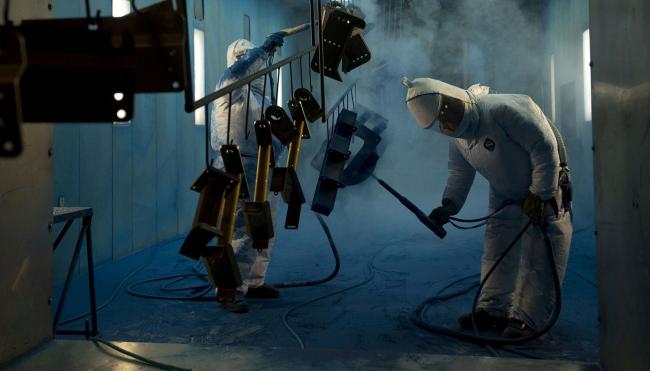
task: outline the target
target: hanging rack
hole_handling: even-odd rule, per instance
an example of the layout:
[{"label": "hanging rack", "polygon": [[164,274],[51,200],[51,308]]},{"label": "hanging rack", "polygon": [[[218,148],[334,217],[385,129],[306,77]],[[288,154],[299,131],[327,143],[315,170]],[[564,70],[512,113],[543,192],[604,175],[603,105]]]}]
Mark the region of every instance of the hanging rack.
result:
[{"label": "hanging rack", "polygon": [[[247,122],[249,115],[248,111],[250,99],[250,85],[255,80],[266,76],[271,77],[273,73],[276,73],[284,67],[288,65],[291,84],[293,87],[293,64],[296,60],[300,65],[300,86],[304,88],[303,73],[303,59],[307,55],[307,67],[309,75],[309,85],[311,92],[313,89],[312,72],[308,65],[312,55],[316,50],[316,24],[318,27],[318,35],[320,44],[322,45],[323,35],[323,30],[320,22],[316,22],[315,18],[316,14],[314,7],[314,0],[309,0],[310,8],[311,47],[303,50],[291,56],[218,90],[195,101],[193,90],[191,66],[191,61],[189,48],[185,48],[186,69],[185,69],[187,85],[185,91],[185,110],[188,114],[198,109],[204,109],[206,118],[205,131],[206,136],[205,145],[205,158],[206,166],[210,167],[210,127],[209,104],[226,95],[232,96],[234,90],[247,86],[248,88],[246,120]],[[325,107],[325,93],[324,76],[322,67],[319,72],[320,77],[321,107]],[[321,10],[321,1],[317,0],[318,10],[317,9],[318,19],[322,17]],[[228,124],[228,132],[230,132],[230,118]],[[324,117],[322,122],[326,122]],[[183,2],[186,0],[178,0]]]}]

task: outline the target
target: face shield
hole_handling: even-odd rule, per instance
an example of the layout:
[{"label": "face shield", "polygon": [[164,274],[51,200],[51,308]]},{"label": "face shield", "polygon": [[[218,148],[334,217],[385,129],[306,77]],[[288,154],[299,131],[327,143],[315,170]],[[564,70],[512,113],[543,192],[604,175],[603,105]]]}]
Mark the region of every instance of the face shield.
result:
[{"label": "face shield", "polygon": [[441,105],[435,124],[437,124],[440,131],[445,134],[452,136],[458,131],[464,116],[465,106],[465,102],[449,96],[440,95],[441,97]]},{"label": "face shield", "polygon": [[472,118],[471,115],[466,115],[466,109],[471,103],[468,93],[464,90],[437,80],[423,78],[410,81],[406,79],[402,81],[409,89],[407,93],[406,102],[409,111],[421,128],[430,128],[432,127],[449,136],[456,137],[460,136],[467,127]]}]

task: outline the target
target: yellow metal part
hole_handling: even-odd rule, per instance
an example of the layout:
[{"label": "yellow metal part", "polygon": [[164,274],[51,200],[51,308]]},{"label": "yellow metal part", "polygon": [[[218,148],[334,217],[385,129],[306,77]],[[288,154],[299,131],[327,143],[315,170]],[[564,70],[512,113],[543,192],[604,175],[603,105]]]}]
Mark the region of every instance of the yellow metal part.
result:
[{"label": "yellow metal part", "polygon": [[265,145],[263,146],[259,146],[258,157],[254,195],[254,202],[263,202],[268,200],[268,186],[270,170],[271,150],[271,145]]},{"label": "yellow metal part", "polygon": [[[269,239],[274,236],[273,225],[268,198],[269,188],[269,180],[272,155],[272,147],[270,137],[268,142],[258,146],[258,157],[253,202],[247,202],[244,206],[244,214],[250,237],[253,239],[253,247],[259,250],[268,248],[269,244]],[[259,127],[260,131],[269,129],[266,122],[256,126],[256,131]],[[270,136],[270,130],[267,134]]]},{"label": "yellow metal part", "polygon": [[222,285],[221,280],[214,278],[218,276],[223,277],[225,272],[219,272],[219,269],[228,269],[232,274],[230,279],[224,280],[235,283],[227,286],[235,286],[230,288],[236,288],[242,284],[240,272],[237,264],[234,258],[234,253],[232,250],[232,243],[236,220],[242,179],[241,175],[237,175],[238,180],[225,200],[221,217],[221,234],[218,239],[218,253],[205,257],[204,262],[208,274],[213,286],[218,287]]},{"label": "yellow metal part", "polygon": [[241,175],[237,175],[240,179],[233,188],[232,192],[226,197],[222,214],[221,229],[222,234],[218,240],[218,245],[231,244],[233,236],[235,225],[241,185]]},{"label": "yellow metal part", "polygon": [[299,133],[298,137],[295,141],[290,144],[287,162],[287,168],[291,167],[296,171],[301,148],[302,136],[304,129],[304,125],[305,125],[304,121],[296,122],[296,127]]},{"label": "yellow metal part", "polygon": [[305,23],[294,27],[282,29],[281,32],[287,33],[284,35],[286,36],[293,35],[307,30],[311,27],[309,23]]}]

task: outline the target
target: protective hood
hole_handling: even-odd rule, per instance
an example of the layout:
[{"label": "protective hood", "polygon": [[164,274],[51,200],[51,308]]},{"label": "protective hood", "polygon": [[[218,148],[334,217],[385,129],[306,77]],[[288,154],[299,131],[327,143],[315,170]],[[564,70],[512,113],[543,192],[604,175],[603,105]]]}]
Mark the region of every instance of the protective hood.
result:
[{"label": "protective hood", "polygon": [[474,96],[467,91],[441,81],[428,78],[417,78],[411,81],[405,78],[403,82],[408,88],[406,99],[407,107],[419,126],[426,129],[433,128],[446,135],[454,137],[461,137],[471,125],[479,121]]},{"label": "protective hood", "polygon": [[256,47],[253,43],[248,40],[244,39],[238,39],[230,44],[227,49],[227,67],[231,66],[243,55],[250,50]]}]

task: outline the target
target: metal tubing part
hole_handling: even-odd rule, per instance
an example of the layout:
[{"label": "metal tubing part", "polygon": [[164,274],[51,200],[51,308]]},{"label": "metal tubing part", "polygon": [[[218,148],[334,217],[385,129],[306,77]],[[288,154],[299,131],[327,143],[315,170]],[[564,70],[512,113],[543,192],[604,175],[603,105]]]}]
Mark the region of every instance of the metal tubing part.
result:
[{"label": "metal tubing part", "polygon": [[254,202],[264,202],[268,200],[268,184],[270,171],[271,149],[271,145],[265,145],[263,146],[259,146],[257,167],[256,172],[256,179],[254,193]]},{"label": "metal tubing part", "polygon": [[241,175],[236,175],[239,179],[231,192],[226,198],[222,215],[221,228],[222,235],[218,239],[218,245],[231,244],[235,227],[236,218],[242,179]]},{"label": "metal tubing part", "polygon": [[299,158],[301,148],[302,136],[304,128],[305,122],[301,120],[295,123],[297,129],[299,133],[298,138],[293,142],[289,145],[289,149],[287,161],[287,167],[290,167],[297,171],[297,166]]}]

